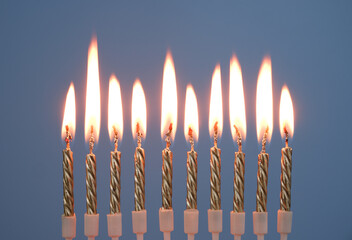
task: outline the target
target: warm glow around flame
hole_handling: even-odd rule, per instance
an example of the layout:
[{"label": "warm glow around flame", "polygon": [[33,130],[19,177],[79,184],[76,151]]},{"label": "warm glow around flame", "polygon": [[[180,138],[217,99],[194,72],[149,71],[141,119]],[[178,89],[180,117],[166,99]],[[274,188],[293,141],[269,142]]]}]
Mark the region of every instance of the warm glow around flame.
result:
[{"label": "warm glow around flame", "polygon": [[85,140],[88,141],[91,136],[91,129],[93,126],[93,134],[95,142],[98,142],[100,129],[101,112],[100,111],[100,95],[99,76],[98,53],[97,40],[94,36],[89,47],[88,58],[87,81],[86,101],[85,124]]},{"label": "warm glow around flame", "polygon": [[286,128],[287,132],[288,132],[288,136],[292,138],[294,133],[294,118],[293,105],[289,90],[288,89],[285,85],[282,89],[280,103],[280,130],[282,137],[285,137],[285,133],[284,129]]},{"label": "warm glow around flame", "polygon": [[76,121],[76,116],[75,97],[75,92],[73,83],[71,83],[67,94],[65,106],[63,121],[62,128],[62,133],[61,135],[62,139],[66,138],[66,126],[68,126],[71,136],[74,137],[75,133]]},{"label": "warm glow around flame", "polygon": [[166,57],[164,68],[163,78],[162,91],[162,102],[161,125],[161,138],[164,139],[166,134],[169,130],[170,123],[172,125],[171,140],[174,140],[175,135],[177,127],[177,91],[175,71],[174,65],[171,53],[172,52],[168,51]]},{"label": "warm glow around flame", "polygon": [[194,140],[197,141],[198,139],[199,126],[198,123],[198,109],[196,96],[192,86],[188,84],[186,92],[185,109],[184,130],[185,137],[188,142],[189,140],[189,129],[193,130],[192,131]]},{"label": "warm glow around flame", "polygon": [[120,85],[115,75],[110,76],[109,87],[109,92],[108,113],[108,128],[110,139],[113,140],[115,135],[115,131],[117,131],[117,135],[120,141],[122,139],[123,133],[123,112],[122,107],[121,92]]},{"label": "warm glow around flame", "polygon": [[218,137],[221,137],[223,125],[223,115],[222,96],[221,77],[221,73],[220,66],[219,64],[215,67],[212,78],[211,93],[210,100],[209,121],[209,133],[211,137],[214,137],[214,127],[217,122],[218,133]]},{"label": "warm glow around flame", "polygon": [[271,59],[268,57],[264,58],[259,74],[257,85],[256,108],[256,115],[257,135],[258,141],[262,141],[263,136],[267,128],[268,128],[267,140],[270,141],[273,129],[273,101],[272,84],[272,80]]},{"label": "warm glow around flame", "polygon": [[137,123],[139,126],[139,130],[145,139],[146,135],[147,125],[146,118],[146,101],[145,96],[141,82],[137,79],[134,84],[133,88],[132,97],[132,124],[131,122],[132,128],[132,134],[134,139],[136,139],[137,135]]},{"label": "warm glow around flame", "polygon": [[229,99],[230,125],[233,139],[235,140],[237,137],[236,130],[234,124],[238,129],[241,135],[242,139],[245,139],[246,135],[246,115],[245,108],[244,93],[242,76],[241,67],[236,56],[233,56],[230,63],[230,74]]}]

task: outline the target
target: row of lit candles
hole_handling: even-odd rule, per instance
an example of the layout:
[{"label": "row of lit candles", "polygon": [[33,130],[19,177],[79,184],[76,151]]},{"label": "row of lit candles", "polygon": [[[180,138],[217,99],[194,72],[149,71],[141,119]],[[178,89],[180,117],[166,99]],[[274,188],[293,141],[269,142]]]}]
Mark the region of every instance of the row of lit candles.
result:
[{"label": "row of lit candles", "polygon": [[[88,58],[85,124],[85,137],[89,144],[89,153],[86,157],[86,187],[87,215],[97,214],[96,183],[96,158],[93,153],[94,143],[99,139],[100,121],[100,95],[97,38],[93,38],[89,49]],[[271,62],[270,58],[264,58],[258,77],[256,106],[257,134],[258,139],[262,141],[262,150],[258,156],[258,167],[256,212],[266,212],[267,196],[268,162],[270,156],[266,152],[266,142],[270,140],[273,128],[273,107]],[[162,89],[161,134],[166,142],[166,147],[162,152],[162,209],[172,209],[172,153],[170,149],[171,142],[174,138],[177,127],[177,99],[176,76],[172,57],[169,51],[165,60]],[[232,127],[232,135],[238,144],[238,150],[235,154],[234,169],[234,189],[233,212],[244,212],[244,177],[245,155],[242,151],[242,142],[246,134],[246,123],[243,85],[241,68],[235,55],[230,62],[230,85],[229,89],[230,123]],[[221,151],[218,147],[217,142],[222,133],[223,121],[222,95],[220,66],[217,65],[213,73],[211,89],[209,119],[209,132],[214,141],[214,145],[210,150],[210,183],[211,187],[210,200],[210,210],[221,210],[221,197],[220,193],[221,175]],[[121,154],[118,150],[118,142],[123,136],[123,115],[120,85],[116,77],[112,74],[109,85],[108,114],[108,129],[111,140],[114,141],[115,149],[111,152],[110,173],[110,214],[120,213],[120,174]],[[141,211],[145,209],[145,154],[141,144],[142,139],[146,137],[146,101],[141,82],[137,79],[133,86],[132,101],[132,133],[138,144],[135,153],[135,211]],[[186,91],[184,133],[191,146],[191,150],[187,154],[187,209],[197,209],[197,153],[194,148],[194,143],[198,137],[198,111],[196,95],[193,89],[189,84]],[[66,143],[66,148],[63,152],[64,216],[74,216],[73,179],[73,155],[69,145],[75,132],[75,95],[72,83],[67,94],[62,130],[62,135]],[[286,146],[282,149],[280,209],[284,211],[290,211],[292,149],[288,145],[288,137],[293,135],[293,109],[292,102],[288,89],[284,87],[281,94],[280,107],[280,130],[286,141]]]}]

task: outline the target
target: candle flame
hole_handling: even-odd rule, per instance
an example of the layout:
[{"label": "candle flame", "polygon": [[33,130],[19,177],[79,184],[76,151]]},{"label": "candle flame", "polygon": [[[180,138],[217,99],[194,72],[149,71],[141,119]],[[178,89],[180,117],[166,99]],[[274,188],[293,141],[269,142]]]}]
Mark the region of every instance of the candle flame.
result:
[{"label": "candle flame", "polygon": [[[162,95],[162,103],[161,126],[161,138],[164,139],[166,134],[171,131],[170,136],[171,140],[174,140],[175,135],[177,127],[177,91],[175,71],[173,59],[170,51],[168,51],[166,57],[164,68],[163,76]],[[169,129],[171,125],[172,130]]]},{"label": "candle flame", "polygon": [[242,141],[246,136],[246,115],[245,108],[244,93],[242,76],[241,67],[236,56],[234,55],[231,60],[230,65],[230,72],[229,101],[230,123],[232,136],[235,141],[238,136],[236,130],[236,126],[241,136]]},{"label": "candle flame", "polygon": [[287,131],[288,135],[288,136],[292,138],[294,133],[294,118],[293,105],[289,90],[288,89],[285,85],[282,89],[280,103],[280,131],[283,138],[287,137],[284,135],[286,135],[285,131]]},{"label": "candle flame", "polygon": [[187,141],[191,140],[189,139],[191,134],[193,138],[196,142],[198,139],[199,126],[198,123],[198,109],[196,96],[192,86],[188,84],[186,92],[185,109],[184,130],[184,134]]},{"label": "candle flame", "polygon": [[115,75],[111,75],[109,82],[109,91],[108,112],[108,127],[109,135],[112,142],[116,134],[117,134],[118,139],[121,140],[123,135],[123,113],[121,96],[121,92],[120,85]]},{"label": "candle flame", "polygon": [[273,103],[272,82],[272,78],[271,61],[270,57],[265,57],[262,63],[258,78],[257,86],[256,109],[257,135],[258,141],[262,141],[265,132],[267,131],[267,140],[270,141],[272,133],[273,127]]},{"label": "candle flame", "polygon": [[145,139],[147,127],[146,116],[146,102],[145,95],[143,89],[143,88],[139,79],[137,79],[134,84],[133,88],[132,97],[132,128],[132,134],[134,139],[136,139],[139,131],[143,136]]},{"label": "candle flame", "polygon": [[221,71],[219,63],[215,68],[213,74],[212,78],[211,93],[210,100],[209,121],[209,133],[211,137],[214,137],[215,129],[217,133],[217,137],[221,137],[223,125],[223,116],[222,97],[221,76]]},{"label": "candle flame", "polygon": [[99,75],[98,52],[97,40],[96,37],[93,37],[89,48],[88,57],[87,80],[86,102],[85,123],[85,140],[88,141],[92,134],[96,143],[99,139],[100,125],[100,96]]},{"label": "candle flame", "polygon": [[72,137],[74,137],[75,133],[76,121],[76,115],[75,96],[75,92],[73,83],[71,83],[69,89],[67,93],[65,107],[63,120],[62,127],[62,132],[61,136],[64,140],[67,136],[67,129],[66,129],[68,126],[68,130]]}]

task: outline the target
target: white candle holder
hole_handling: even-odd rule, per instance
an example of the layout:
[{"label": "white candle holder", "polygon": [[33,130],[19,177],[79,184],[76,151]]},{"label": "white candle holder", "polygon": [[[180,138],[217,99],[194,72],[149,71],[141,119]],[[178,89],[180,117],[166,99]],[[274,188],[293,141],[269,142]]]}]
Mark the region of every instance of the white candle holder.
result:
[{"label": "white candle holder", "polygon": [[164,240],[170,240],[171,238],[171,233],[174,229],[174,214],[173,209],[164,209],[160,208],[159,211],[159,219],[160,231],[163,232]]},{"label": "white candle holder", "polygon": [[133,233],[137,234],[136,235],[137,240],[143,240],[143,236],[147,231],[147,212],[144,208],[144,210],[138,211],[132,211],[132,217]]},{"label": "white candle holder", "polygon": [[245,231],[245,212],[237,212],[231,211],[230,216],[230,222],[231,234],[234,235],[234,240],[241,240],[241,236],[244,235]]},{"label": "white candle holder", "polygon": [[267,234],[268,230],[268,213],[266,212],[258,212],[254,211],[253,214],[253,226],[254,234],[257,235],[257,240],[264,240],[264,236]]},{"label": "white candle holder", "polygon": [[76,237],[76,216],[75,214],[72,216],[68,216],[62,215],[62,237],[67,240],[71,240]]},{"label": "white candle holder", "polygon": [[212,232],[212,240],[219,240],[219,233],[222,232],[222,210],[216,210],[208,209],[208,230],[211,234]]},{"label": "white candle holder", "polygon": [[84,233],[88,240],[93,240],[98,236],[99,232],[99,214],[87,214],[87,212],[84,216]]},{"label": "white candle holder", "polygon": [[194,236],[198,233],[198,227],[199,215],[199,211],[196,209],[188,209],[184,211],[184,231],[188,236],[188,240],[194,240]]},{"label": "white candle holder", "polygon": [[118,240],[121,235],[122,237],[122,214],[120,213],[116,213],[114,214],[107,214],[108,233],[108,236],[111,237],[112,240]]},{"label": "white candle holder", "polygon": [[279,234],[280,232],[280,240],[287,240],[287,237],[290,232],[291,234],[292,222],[292,215],[293,215],[292,211],[288,211],[278,210],[277,219],[277,230]]}]

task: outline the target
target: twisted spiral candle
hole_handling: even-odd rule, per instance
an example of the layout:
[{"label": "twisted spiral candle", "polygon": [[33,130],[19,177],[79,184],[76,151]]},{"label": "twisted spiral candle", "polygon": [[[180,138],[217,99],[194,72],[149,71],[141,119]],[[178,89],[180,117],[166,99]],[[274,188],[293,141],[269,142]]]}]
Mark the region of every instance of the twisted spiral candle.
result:
[{"label": "twisted spiral candle", "polygon": [[288,147],[288,133],[286,129],[285,128],[286,140],[286,147],[281,150],[282,155],[281,160],[281,182],[280,203],[280,210],[289,211],[290,211],[291,203],[291,182],[292,160],[292,148]]},{"label": "twisted spiral candle", "polygon": [[192,130],[190,127],[189,132],[191,148],[191,151],[187,152],[187,189],[186,208],[189,209],[197,209],[197,152],[194,151],[194,142],[192,134]]},{"label": "twisted spiral candle", "polygon": [[113,214],[118,213],[121,211],[120,206],[120,196],[121,186],[120,182],[121,168],[121,152],[117,151],[118,143],[117,133],[115,133],[115,137],[114,141],[115,145],[115,150],[111,152],[110,173],[110,214]]},{"label": "twisted spiral candle", "polygon": [[268,173],[268,166],[269,156],[270,155],[265,152],[265,147],[267,138],[268,130],[270,128],[267,128],[264,134],[262,142],[262,151],[258,156],[258,165],[257,180],[257,184],[256,205],[256,211],[259,212],[266,212],[267,210],[267,195]]},{"label": "twisted spiral candle", "polygon": [[217,146],[217,140],[218,134],[217,121],[214,127],[214,146],[210,150],[210,186],[211,187],[210,192],[210,209],[213,210],[220,210],[221,208],[221,155],[221,151]]},{"label": "twisted spiral candle", "polygon": [[73,216],[74,214],[74,194],[73,190],[74,186],[73,175],[73,154],[70,148],[70,144],[69,144],[72,137],[68,130],[69,130],[67,125],[66,128],[66,140],[65,138],[66,145],[66,149],[63,150],[63,189],[64,195],[63,199],[64,205],[64,215],[67,216]]},{"label": "twisted spiral candle", "polygon": [[173,172],[172,159],[173,155],[170,149],[169,148],[171,143],[170,141],[170,137],[172,129],[172,124],[170,124],[169,130],[167,134],[166,135],[166,147],[162,152],[162,157],[163,161],[162,168],[162,208],[165,209],[172,209],[172,182]]},{"label": "twisted spiral candle", "polygon": [[244,184],[245,162],[245,155],[242,151],[242,137],[239,130],[235,124],[234,127],[236,129],[237,141],[239,151],[235,153],[234,170],[234,190],[233,211],[235,212],[243,212],[244,210]]},{"label": "twisted spiral candle", "polygon": [[142,135],[140,131],[139,130],[139,124],[137,124],[137,130],[138,146],[135,151],[134,160],[135,158],[135,165],[134,163],[135,169],[134,181],[135,185],[135,193],[134,197],[135,201],[135,211],[140,211],[145,209],[145,155],[144,150],[141,146],[141,139]]},{"label": "twisted spiral candle", "polygon": [[97,212],[97,202],[96,181],[96,158],[94,154],[92,153],[94,145],[93,128],[92,126],[90,141],[89,139],[89,144],[90,152],[86,157],[86,200],[87,214],[96,214]]}]

